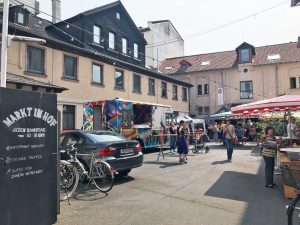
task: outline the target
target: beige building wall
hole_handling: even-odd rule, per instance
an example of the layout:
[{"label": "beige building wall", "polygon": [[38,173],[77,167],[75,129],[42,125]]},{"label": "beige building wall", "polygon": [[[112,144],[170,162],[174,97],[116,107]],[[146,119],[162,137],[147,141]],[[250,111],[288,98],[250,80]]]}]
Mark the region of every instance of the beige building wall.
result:
[{"label": "beige building wall", "polygon": [[[270,98],[286,94],[300,94],[300,62],[291,63],[264,65],[260,66],[242,65],[240,68],[195,72],[185,75],[194,86],[191,89],[191,115],[194,115],[198,118],[204,118],[209,115],[198,115],[197,107],[202,106],[209,106],[210,110],[210,114],[212,114],[219,110],[223,106],[230,108],[234,104],[239,104],[252,102],[260,100],[263,98]],[[253,99],[240,99],[240,81],[252,81],[253,87]],[[197,86],[200,84],[209,84],[209,94],[198,95],[197,90]],[[224,105],[218,105],[217,88],[223,88],[224,92]],[[290,86],[290,77],[296,77],[296,88],[291,90]],[[248,72],[243,72],[244,67],[248,69]],[[183,75],[174,75],[175,77],[179,78]]]},{"label": "beige building wall", "polygon": [[[96,61],[89,58],[72,54],[43,46],[30,44],[32,46],[45,49],[45,75],[37,75],[26,72],[27,56],[27,46],[30,45],[20,42],[12,42],[8,55],[8,72],[19,75],[28,77],[40,81],[49,83],[70,89],[57,95],[58,97],[58,108],[62,113],[63,109],[63,105],[76,105],[76,116],[75,125],[78,130],[82,125],[82,120],[83,104],[85,101],[98,100],[113,99],[117,97],[126,99],[146,102],[163,104],[172,106],[174,111],[189,113],[189,106],[188,101],[182,101],[182,86],[178,85],[178,100],[172,100],[172,83],[167,82],[168,88],[168,98],[166,99],[161,97],[161,80],[156,79],[156,96],[152,96],[148,95],[148,83],[149,75],[135,73],[125,68],[121,68],[111,65],[102,63],[101,61]],[[71,80],[63,78],[63,60],[64,54],[77,57],[77,80]],[[92,62],[103,65],[104,85],[99,85],[91,84],[92,80]],[[115,84],[114,73],[116,69],[124,71],[124,90],[118,90],[114,88]],[[137,74],[141,76],[141,94],[133,93],[133,74]]]}]

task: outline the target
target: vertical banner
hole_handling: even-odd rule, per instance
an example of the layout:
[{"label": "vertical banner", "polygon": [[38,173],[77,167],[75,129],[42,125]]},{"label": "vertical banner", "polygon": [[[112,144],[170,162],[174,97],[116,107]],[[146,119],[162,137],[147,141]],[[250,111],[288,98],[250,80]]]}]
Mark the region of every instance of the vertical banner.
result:
[{"label": "vertical banner", "polygon": [[217,93],[218,105],[221,106],[219,105],[224,105],[224,93],[223,88],[219,88],[217,89]]},{"label": "vertical banner", "polygon": [[7,225],[50,225],[56,222],[57,216],[57,111],[57,99],[55,94],[42,93],[10,89],[6,88],[0,88],[0,195],[0,224]]}]

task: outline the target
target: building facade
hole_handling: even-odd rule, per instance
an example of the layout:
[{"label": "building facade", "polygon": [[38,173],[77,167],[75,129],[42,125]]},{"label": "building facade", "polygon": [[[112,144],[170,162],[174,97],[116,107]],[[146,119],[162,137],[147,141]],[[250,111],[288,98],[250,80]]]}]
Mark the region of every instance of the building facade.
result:
[{"label": "building facade", "polygon": [[148,27],[144,28],[140,28],[140,30],[143,34],[147,42],[146,49],[146,65],[147,65],[153,68],[158,68],[160,63],[167,58],[175,57],[179,57],[184,55],[184,41],[176,29],[173,25],[170,20],[162,20],[158,21],[148,21]]},{"label": "building facade", "polygon": [[[9,33],[14,34],[42,38],[46,40],[46,44],[42,45],[20,42],[12,42],[8,51],[8,73],[21,77],[48,84],[66,91],[58,94],[58,108],[61,114],[62,129],[78,129],[82,128],[84,102],[120,98],[138,101],[171,105],[176,113],[189,113],[188,93],[191,85],[186,82],[178,80],[173,77],[145,68],[145,40],[131,19],[121,2],[117,2],[84,12],[65,21],[54,24],[35,15],[20,7],[10,7],[10,16]],[[20,12],[24,17],[23,21],[19,19]],[[15,88],[15,85],[10,85],[9,88]]]},{"label": "building facade", "polygon": [[220,108],[225,107],[230,111],[230,107],[263,99],[288,94],[300,94],[300,50],[297,46],[297,41],[288,43],[259,47],[255,47],[247,43],[243,43],[233,51],[229,51],[196,55],[183,57],[171,58],[164,61],[160,66],[160,70],[168,74],[191,82],[194,86],[191,90],[191,116],[198,118],[206,118],[208,115],[216,113]]}]

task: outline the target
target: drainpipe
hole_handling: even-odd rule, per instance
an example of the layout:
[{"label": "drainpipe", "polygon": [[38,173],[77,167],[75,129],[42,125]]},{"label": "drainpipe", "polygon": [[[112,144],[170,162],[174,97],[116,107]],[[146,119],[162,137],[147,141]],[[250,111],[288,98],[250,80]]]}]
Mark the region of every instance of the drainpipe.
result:
[{"label": "drainpipe", "polygon": [[275,69],[275,90],[276,96],[279,96],[279,82],[278,71],[278,67],[279,67],[277,62]]},{"label": "drainpipe", "polygon": [[191,116],[191,108],[190,110],[191,106],[191,102],[190,104],[191,100],[190,95],[190,91],[191,87],[189,87],[188,90],[188,99],[189,103],[188,104],[188,108],[189,116]]}]

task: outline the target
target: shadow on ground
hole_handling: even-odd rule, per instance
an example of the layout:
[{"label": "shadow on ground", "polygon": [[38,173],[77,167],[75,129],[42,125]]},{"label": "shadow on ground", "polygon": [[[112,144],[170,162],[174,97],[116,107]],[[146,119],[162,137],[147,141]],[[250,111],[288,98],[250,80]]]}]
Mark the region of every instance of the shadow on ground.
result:
[{"label": "shadow on ground", "polygon": [[182,166],[182,163],[177,162],[179,161],[174,162],[170,162],[154,161],[147,161],[143,163],[146,164],[159,165],[159,168],[163,168],[162,169],[175,166]]},{"label": "shadow on ground", "polygon": [[262,162],[257,175],[232,171],[225,171],[217,181],[205,194],[207,196],[229,199],[239,201],[246,202],[247,206],[241,221],[240,225],[282,225],[286,224],[286,214],[285,203],[288,201],[284,199],[282,191],[282,176],[274,175],[275,182],[280,185],[278,189],[269,189],[264,187],[264,165]]}]

